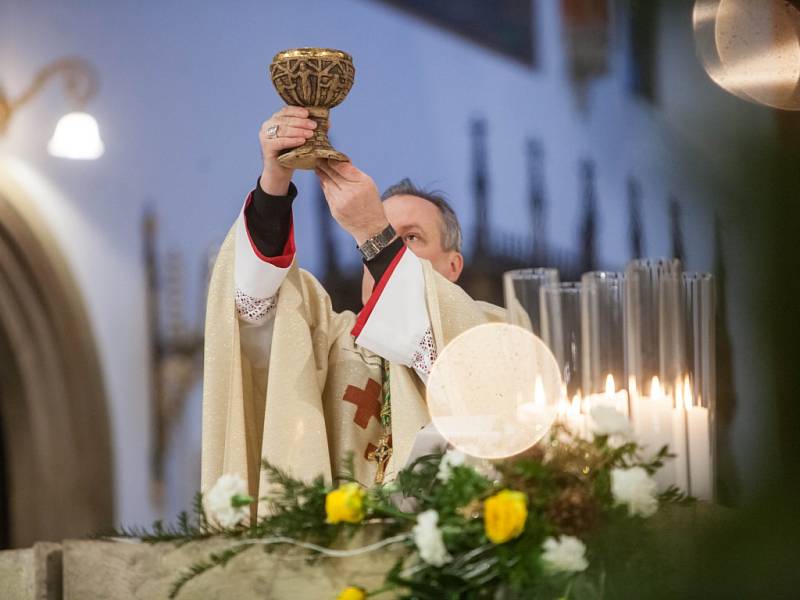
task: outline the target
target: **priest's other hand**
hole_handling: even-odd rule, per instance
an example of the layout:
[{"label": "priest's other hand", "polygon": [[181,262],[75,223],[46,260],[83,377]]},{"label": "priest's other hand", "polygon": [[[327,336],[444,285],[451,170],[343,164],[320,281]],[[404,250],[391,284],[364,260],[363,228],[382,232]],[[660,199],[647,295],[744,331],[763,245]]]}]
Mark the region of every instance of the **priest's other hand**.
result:
[{"label": "priest's other hand", "polygon": [[[263,169],[260,178],[261,189],[268,194],[279,196],[283,196],[287,194],[294,170],[280,165],[277,159],[281,151],[300,146],[306,142],[313,134],[314,130],[317,126],[316,122],[308,118],[309,114],[307,108],[286,106],[273,115],[260,126],[259,137],[263,162]],[[272,128],[277,127],[277,132]]]},{"label": "priest's other hand", "polygon": [[378,189],[372,178],[348,162],[330,161],[318,161],[316,171],[332,215],[339,225],[351,235],[360,247],[366,240],[381,232],[389,224],[384,212]]}]

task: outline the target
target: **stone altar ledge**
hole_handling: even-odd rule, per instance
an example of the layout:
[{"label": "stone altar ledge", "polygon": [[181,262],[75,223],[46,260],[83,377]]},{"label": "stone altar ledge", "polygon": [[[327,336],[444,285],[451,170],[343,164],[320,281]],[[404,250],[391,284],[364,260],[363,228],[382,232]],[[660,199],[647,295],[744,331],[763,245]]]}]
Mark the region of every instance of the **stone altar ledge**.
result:
[{"label": "stone altar ledge", "polygon": [[[166,599],[171,586],[181,571],[194,563],[235,544],[226,540],[212,540],[190,543],[180,546],[171,543],[147,544],[136,541],[66,540],[60,544],[42,543],[28,549],[0,552],[0,598],[7,600],[88,600],[94,598],[109,600],[147,600]],[[389,550],[373,552],[365,556],[346,558],[320,558],[313,566],[307,563],[308,552],[286,547],[267,554],[260,548],[253,548],[234,558],[224,567],[217,567],[196,577],[181,590],[177,600],[252,599],[334,599],[346,585],[358,585],[370,588],[378,587],[397,556]]]}]

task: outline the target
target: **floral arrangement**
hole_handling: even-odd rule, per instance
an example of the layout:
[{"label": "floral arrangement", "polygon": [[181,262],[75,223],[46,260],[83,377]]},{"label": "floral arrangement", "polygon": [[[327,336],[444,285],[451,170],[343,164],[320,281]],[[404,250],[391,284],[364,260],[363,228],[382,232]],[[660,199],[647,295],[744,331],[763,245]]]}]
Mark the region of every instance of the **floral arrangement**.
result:
[{"label": "floral arrangement", "polygon": [[[652,476],[670,456],[666,447],[650,457],[632,438],[627,418],[612,409],[597,407],[592,413],[593,435],[587,440],[556,424],[546,440],[519,457],[492,464],[478,462],[454,450],[417,459],[387,484],[366,489],[347,476],[332,486],[319,478],[307,485],[269,464],[263,465],[275,488],[259,502],[266,503],[265,515],[250,524],[250,508],[258,500],[247,495],[246,483],[238,476],[224,475],[205,496],[197,495],[192,515],[182,514],[176,526],[165,526],[158,521],[151,530],[125,530],[114,535],[140,538],[148,542],[185,542],[219,536],[241,541],[197,564],[177,577],[169,596],[174,599],[189,580],[259,545],[269,552],[288,543],[308,550],[309,561],[331,556],[366,554],[392,546],[397,559],[379,589],[365,590],[355,581],[339,595],[339,600],[358,600],[390,591],[397,597],[427,599],[460,598],[602,598],[609,560],[622,561],[626,552],[636,553],[636,537],[662,503],[689,503],[694,500],[673,487],[659,495]],[[358,549],[346,546],[356,533],[368,528],[380,541]],[[614,542],[611,554],[606,534],[624,530],[630,543]]]}]

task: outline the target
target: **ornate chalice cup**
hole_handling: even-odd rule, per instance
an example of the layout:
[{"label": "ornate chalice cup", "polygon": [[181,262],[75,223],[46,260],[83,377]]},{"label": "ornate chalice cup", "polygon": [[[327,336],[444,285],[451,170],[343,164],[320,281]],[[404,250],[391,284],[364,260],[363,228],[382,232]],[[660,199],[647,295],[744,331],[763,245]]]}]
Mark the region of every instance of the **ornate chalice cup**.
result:
[{"label": "ornate chalice cup", "polygon": [[348,161],[348,157],[331,146],[327,133],[329,126],[329,110],[343,101],[353,85],[355,69],[350,55],[340,50],[316,48],[297,48],[277,53],[270,66],[270,75],[277,92],[288,105],[304,107],[309,110],[309,117],[318,123],[313,135],[302,146],[283,152],[277,160],[285,167],[313,170],[318,160],[325,159]]}]

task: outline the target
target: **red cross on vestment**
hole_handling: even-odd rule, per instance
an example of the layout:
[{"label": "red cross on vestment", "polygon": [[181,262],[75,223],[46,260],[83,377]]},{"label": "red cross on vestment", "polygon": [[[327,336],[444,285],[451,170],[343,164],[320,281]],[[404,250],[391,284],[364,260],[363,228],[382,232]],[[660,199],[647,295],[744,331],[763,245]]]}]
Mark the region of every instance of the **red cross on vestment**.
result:
[{"label": "red cross on vestment", "polygon": [[380,383],[372,379],[368,379],[367,385],[363,390],[357,387],[351,385],[347,387],[342,400],[355,404],[357,408],[353,421],[364,430],[372,417],[379,418],[381,407],[381,397],[382,387]]}]

